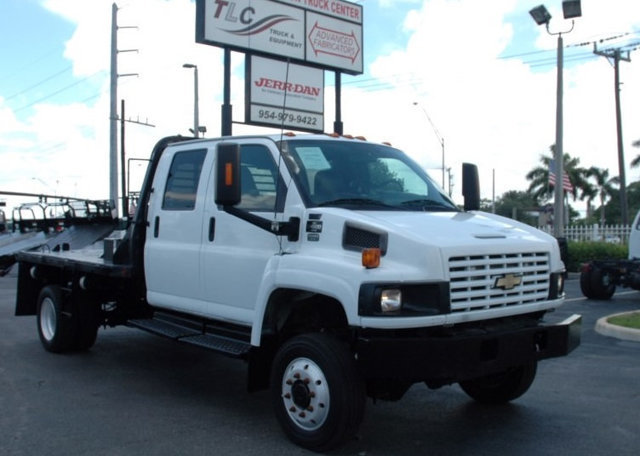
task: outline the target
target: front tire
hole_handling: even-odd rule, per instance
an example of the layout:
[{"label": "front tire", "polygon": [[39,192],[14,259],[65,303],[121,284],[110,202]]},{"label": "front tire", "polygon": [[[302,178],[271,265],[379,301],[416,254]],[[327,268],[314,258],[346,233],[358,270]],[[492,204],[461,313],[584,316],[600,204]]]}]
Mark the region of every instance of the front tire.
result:
[{"label": "front tire", "polygon": [[315,451],[326,451],[334,448],[343,443],[357,432],[364,413],[365,395],[364,384],[357,371],[354,359],[347,346],[333,336],[315,333],[297,336],[284,343],[276,355],[273,366],[271,380],[272,399],[276,416],[285,433],[291,441],[302,447]]},{"label": "front tire", "polygon": [[529,388],[533,382],[537,369],[537,361],[533,361],[524,365],[511,368],[501,373],[493,374],[479,378],[460,382],[460,385],[464,392],[476,401],[487,404],[502,404],[515,399],[523,395]]},{"label": "front tire", "polygon": [[47,351],[55,353],[60,353],[68,350],[71,346],[74,337],[73,324],[70,314],[64,312],[64,304],[63,295],[60,287],[54,285],[50,285],[43,288],[40,293],[38,298],[37,315],[37,324],[39,337],[43,346]]}]

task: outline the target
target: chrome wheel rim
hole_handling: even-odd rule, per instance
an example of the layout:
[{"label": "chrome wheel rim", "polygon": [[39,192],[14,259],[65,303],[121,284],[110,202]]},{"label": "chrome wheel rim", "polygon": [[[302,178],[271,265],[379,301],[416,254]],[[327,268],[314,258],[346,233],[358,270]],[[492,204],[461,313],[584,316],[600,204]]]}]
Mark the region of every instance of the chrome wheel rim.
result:
[{"label": "chrome wheel rim", "polygon": [[323,372],[315,362],[307,358],[297,358],[289,363],[284,373],[282,383],[282,399],[286,410],[292,422],[300,428],[307,431],[314,431],[321,427],[326,420],[329,412],[330,402],[329,386]]},{"label": "chrome wheel rim", "polygon": [[41,302],[40,319],[40,324],[41,332],[46,341],[50,341],[54,338],[56,331],[57,323],[57,319],[56,315],[55,306],[52,299],[47,297]]}]

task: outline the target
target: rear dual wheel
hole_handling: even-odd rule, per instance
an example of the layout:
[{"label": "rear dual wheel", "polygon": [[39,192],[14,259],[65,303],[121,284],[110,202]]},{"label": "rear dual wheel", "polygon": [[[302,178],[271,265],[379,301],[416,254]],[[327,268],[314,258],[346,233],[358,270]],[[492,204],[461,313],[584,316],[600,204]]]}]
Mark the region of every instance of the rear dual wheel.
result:
[{"label": "rear dual wheel", "polygon": [[590,299],[607,300],[613,296],[616,287],[612,275],[603,269],[592,264],[587,264],[582,268],[580,279],[580,284],[581,290],[584,296]]},{"label": "rear dual wheel", "polygon": [[88,304],[84,306],[76,306],[72,309],[65,305],[65,295],[58,285],[50,285],[43,288],[38,296],[37,317],[37,324],[39,337],[45,350],[55,353],[60,353],[72,350],[78,351],[87,350],[94,344],[97,336],[98,326],[95,306]]}]

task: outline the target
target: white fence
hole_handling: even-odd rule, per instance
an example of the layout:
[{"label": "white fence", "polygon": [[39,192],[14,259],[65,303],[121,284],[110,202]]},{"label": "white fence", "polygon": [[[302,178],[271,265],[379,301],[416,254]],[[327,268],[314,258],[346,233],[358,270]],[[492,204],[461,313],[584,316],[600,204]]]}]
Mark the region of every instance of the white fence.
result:
[{"label": "white fence", "polygon": [[[631,226],[627,225],[606,225],[602,226],[596,224],[587,226],[583,225],[567,226],[564,229],[564,237],[570,241],[589,241],[618,243],[627,244],[631,230]],[[538,228],[550,234],[553,234],[553,227],[548,225]]]}]

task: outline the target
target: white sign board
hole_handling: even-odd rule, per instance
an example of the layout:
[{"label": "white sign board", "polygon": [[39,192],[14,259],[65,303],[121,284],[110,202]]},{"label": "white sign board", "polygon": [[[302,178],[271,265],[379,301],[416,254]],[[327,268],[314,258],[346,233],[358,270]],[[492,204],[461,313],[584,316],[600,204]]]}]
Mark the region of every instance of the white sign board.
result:
[{"label": "white sign board", "polygon": [[352,74],[361,74],[363,70],[362,47],[362,6],[342,0],[196,0],[196,42],[209,44],[246,52],[290,58],[302,64],[310,64],[323,68],[329,68]]},{"label": "white sign board", "polygon": [[256,56],[248,55],[245,63],[246,102],[245,122],[251,124],[270,126],[316,132],[322,132],[324,128],[324,70]]},{"label": "white sign board", "polygon": [[351,23],[337,20],[321,15],[313,13],[307,13],[307,37],[306,58],[308,62],[339,68],[349,66],[362,69],[362,58],[361,39],[357,33],[361,33],[361,27]]},{"label": "white sign board", "polygon": [[340,0],[275,0],[279,2],[288,4],[327,15],[333,16],[337,18],[357,23],[358,24],[362,24],[362,6],[351,2]]}]

